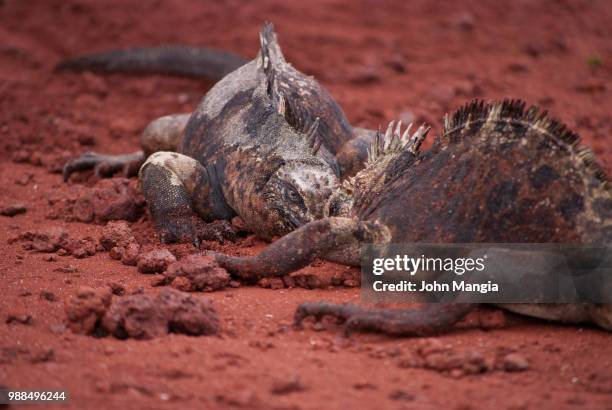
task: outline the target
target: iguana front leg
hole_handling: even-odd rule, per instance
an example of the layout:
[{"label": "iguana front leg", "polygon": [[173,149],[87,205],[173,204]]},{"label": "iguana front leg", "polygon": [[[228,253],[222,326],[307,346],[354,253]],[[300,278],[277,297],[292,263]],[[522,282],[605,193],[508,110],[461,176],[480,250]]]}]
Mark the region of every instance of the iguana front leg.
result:
[{"label": "iguana front leg", "polygon": [[143,193],[147,201],[153,222],[160,232],[161,242],[192,242],[198,246],[200,240],[214,240],[233,239],[235,233],[227,221],[218,221],[214,223],[205,223],[205,221],[226,220],[233,216],[233,212],[225,202],[215,180],[211,176],[207,169],[194,159],[184,155],[172,152],[161,151],[155,153],[149,157],[140,170],[140,177]]},{"label": "iguana front leg", "polygon": [[[234,275],[244,279],[254,280],[264,277],[284,275],[301,268],[307,265],[317,258],[324,258],[329,253],[338,253],[349,248],[357,248],[362,243],[380,243],[386,241],[389,235],[387,228],[378,223],[341,217],[330,217],[310,222],[284,236],[270,245],[256,256],[247,256],[239,257],[210,252],[216,259],[218,263]],[[359,265],[359,252],[348,252],[356,260],[344,261],[355,265]]]},{"label": "iguana front leg", "polygon": [[136,176],[140,168],[148,156],[157,151],[175,151],[186,124],[191,114],[174,114],[161,117],[149,123],[142,133],[140,139],[142,150],[129,154],[111,155],[92,152],[87,152],[65,164],[63,171],[64,181],[67,181],[72,173],[93,169],[97,177],[110,177],[114,174],[121,171],[126,177]]},{"label": "iguana front leg", "polygon": [[398,336],[424,336],[436,334],[446,331],[476,307],[478,304],[428,304],[421,308],[400,310],[378,309],[370,309],[348,304],[331,304],[324,302],[302,303],[297,309],[294,320],[295,325],[299,327],[304,319],[311,316],[320,319],[325,316],[331,316],[336,317],[344,321],[344,331],[346,336],[353,331],[364,331],[375,332]]}]

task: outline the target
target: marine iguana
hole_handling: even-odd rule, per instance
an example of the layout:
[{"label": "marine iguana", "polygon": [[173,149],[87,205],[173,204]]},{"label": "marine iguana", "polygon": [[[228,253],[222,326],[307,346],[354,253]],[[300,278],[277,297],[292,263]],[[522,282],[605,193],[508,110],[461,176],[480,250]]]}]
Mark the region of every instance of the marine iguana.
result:
[{"label": "marine iguana", "polygon": [[[390,125],[385,135],[378,135],[371,148],[368,165],[343,187],[347,194],[337,213],[341,217],[329,217],[308,223],[270,245],[258,255],[239,257],[210,252],[220,264],[238,278],[255,279],[262,276],[283,275],[305,266],[316,258],[328,258],[359,266],[360,244],[481,242],[486,243],[529,243],[544,242],[609,244],[612,239],[612,190],[607,176],[588,149],[579,147],[578,135],[534,107],[526,108],[525,103],[515,99],[492,104],[475,101],[446,117],[443,131],[428,151],[422,152],[419,148],[428,131],[422,127],[412,135]],[[427,335],[448,329],[474,308],[475,304],[428,304],[424,308],[409,310],[368,309],[357,305],[339,305],[320,302],[300,304],[295,315],[296,325],[309,316],[320,317],[330,315],[345,320],[345,331],[357,330],[374,331],[397,335]],[[565,305],[517,304],[503,307],[526,315],[572,323],[590,321],[612,331],[612,305],[576,304]]]},{"label": "marine iguana", "polygon": [[[206,95],[193,113],[166,116],[152,122],[144,131],[141,138],[142,152],[116,156],[88,153],[66,164],[63,172],[66,180],[73,172],[92,168],[103,177],[123,168],[129,175],[139,168],[143,190],[154,223],[161,232],[162,241],[200,241],[210,229],[204,229],[204,221],[227,220],[238,214],[250,230],[265,239],[283,235],[308,222],[326,216],[341,197],[332,194],[336,189],[341,170],[335,155],[345,158],[343,169],[345,174],[355,171],[354,161],[360,159],[351,153],[359,149],[369,134],[367,130],[357,130],[358,138],[353,138],[353,131],[341,109],[322,85],[292,67],[284,58],[271,24],[266,24],[260,34],[260,51],[255,59],[223,77]],[[119,61],[139,61],[158,54],[149,51],[129,60],[126,53],[112,52],[92,57],[85,57],[64,63],[65,68],[90,68],[98,64],[121,68],[131,64],[109,64],[119,55]]]}]

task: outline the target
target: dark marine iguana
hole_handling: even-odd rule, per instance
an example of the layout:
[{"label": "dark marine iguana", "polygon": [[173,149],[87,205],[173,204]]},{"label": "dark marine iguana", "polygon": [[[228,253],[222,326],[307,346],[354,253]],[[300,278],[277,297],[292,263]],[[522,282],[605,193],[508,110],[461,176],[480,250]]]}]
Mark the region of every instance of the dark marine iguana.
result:
[{"label": "dark marine iguana", "polygon": [[[151,215],[164,242],[209,240],[203,221],[227,220],[238,214],[250,230],[265,239],[283,235],[308,222],[328,215],[340,197],[331,194],[336,190],[341,170],[335,155],[349,159],[343,168],[346,173],[354,169],[355,156],[349,154],[364,141],[353,137],[353,132],[341,109],[326,90],[311,77],[307,77],[285,61],[271,24],[266,24],[260,34],[260,51],[257,57],[226,75],[209,91],[193,113],[166,116],[154,121],[144,130],[141,140],[143,151],[115,156],[87,153],[65,165],[64,174],[65,180],[75,171],[94,168],[98,174],[108,175],[124,167],[131,174],[140,167],[140,177]],[[129,60],[129,54],[113,52],[93,57],[85,57],[64,63],[65,68],[90,68],[118,57],[128,62],[111,66],[117,68],[130,67],[129,61],[139,61],[157,55],[148,50]],[[367,131],[357,132],[366,137]]]},{"label": "dark marine iguana", "polygon": [[[526,109],[523,101],[507,100],[501,103],[491,104],[475,101],[446,117],[443,131],[430,150],[423,152],[418,148],[427,132],[422,127],[413,135],[390,126],[385,136],[378,135],[371,148],[368,165],[343,187],[347,193],[338,213],[342,217],[329,217],[308,223],[270,245],[256,256],[237,257],[210,252],[220,264],[238,278],[255,279],[262,276],[283,275],[301,268],[317,258],[328,258],[359,266],[360,244],[481,242],[486,243],[588,243],[609,244],[612,239],[612,192],[608,178],[589,150],[578,146],[579,136],[534,107]],[[370,309],[355,305],[339,305],[321,302],[301,304],[296,310],[296,325],[307,317],[335,316],[345,321],[345,329],[374,331],[398,335],[425,335],[445,331],[474,308],[473,304],[428,304],[423,309],[403,310]],[[578,304],[557,305],[535,304],[516,304],[503,307],[526,315],[571,323],[592,322],[612,331],[612,305]]]}]

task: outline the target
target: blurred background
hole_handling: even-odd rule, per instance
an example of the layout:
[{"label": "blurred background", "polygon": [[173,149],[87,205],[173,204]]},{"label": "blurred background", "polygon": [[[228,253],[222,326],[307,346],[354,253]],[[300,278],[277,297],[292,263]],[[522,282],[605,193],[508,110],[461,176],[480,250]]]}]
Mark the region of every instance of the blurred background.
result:
[{"label": "blurred background", "polygon": [[296,68],[314,76],[330,89],[353,124],[376,128],[394,119],[431,123],[435,132],[439,131],[443,115],[474,98],[497,99],[506,97],[521,98],[546,109],[578,131],[609,172],[612,153],[612,102],[611,94],[612,28],[612,2],[579,0],[511,1],[384,1],[362,0],[259,1],[133,0],[38,0],[34,1],[4,0],[0,2],[0,119],[3,129],[2,148],[11,152],[26,145],[50,145],[48,149],[59,149],[55,142],[61,140],[61,149],[76,150],[83,145],[103,145],[116,152],[137,146],[137,135],[147,122],[158,115],[192,110],[213,82],[188,80],[158,76],[139,76],[53,73],[53,66],[63,58],[116,48],[178,44],[213,47],[228,50],[248,58],[254,57],[258,49],[258,31],[264,21],[274,22],[285,55]]}]

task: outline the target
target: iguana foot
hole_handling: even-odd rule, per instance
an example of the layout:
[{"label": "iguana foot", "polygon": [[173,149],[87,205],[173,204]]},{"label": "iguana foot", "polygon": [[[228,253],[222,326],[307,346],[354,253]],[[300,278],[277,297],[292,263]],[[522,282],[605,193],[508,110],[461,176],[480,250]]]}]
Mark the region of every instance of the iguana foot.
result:
[{"label": "iguana foot", "polygon": [[136,176],[140,167],[145,161],[145,157],[143,151],[139,151],[130,154],[112,155],[101,154],[93,152],[87,152],[76,158],[66,163],[63,169],[63,177],[66,182],[72,173],[93,169],[96,176],[101,177],[110,177],[117,172],[122,171],[125,177],[129,177]]},{"label": "iguana foot", "polygon": [[295,326],[299,328],[304,319],[311,316],[318,320],[325,316],[331,316],[341,319],[344,323],[344,334],[348,336],[351,332],[358,331],[373,332],[399,336],[423,336],[435,334],[447,330],[477,306],[472,304],[430,304],[421,308],[400,310],[369,309],[354,305],[344,304],[332,304],[324,302],[317,302],[313,303],[302,303],[296,310],[294,321]]}]

